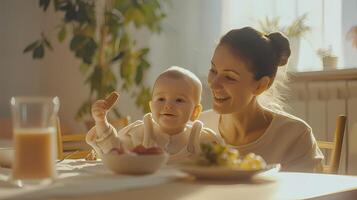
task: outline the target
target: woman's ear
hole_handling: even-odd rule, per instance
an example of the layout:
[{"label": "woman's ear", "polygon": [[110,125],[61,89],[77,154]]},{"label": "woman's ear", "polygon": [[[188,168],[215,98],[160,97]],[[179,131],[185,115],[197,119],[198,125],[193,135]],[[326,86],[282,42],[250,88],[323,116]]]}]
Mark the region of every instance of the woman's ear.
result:
[{"label": "woman's ear", "polygon": [[270,83],[272,79],[270,77],[266,76],[262,77],[259,81],[258,79],[258,83],[255,91],[254,92],[254,93],[256,96],[259,95],[269,88],[271,84]]},{"label": "woman's ear", "polygon": [[203,105],[199,104],[195,106],[190,118],[191,121],[196,121],[194,120],[198,119],[199,116],[202,110],[202,106]]}]

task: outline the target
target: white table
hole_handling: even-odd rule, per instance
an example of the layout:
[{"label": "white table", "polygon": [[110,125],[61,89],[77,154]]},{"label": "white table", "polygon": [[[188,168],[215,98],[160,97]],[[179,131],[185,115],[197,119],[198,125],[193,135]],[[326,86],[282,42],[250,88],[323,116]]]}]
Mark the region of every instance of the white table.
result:
[{"label": "white table", "polygon": [[[297,199],[311,198],[334,199],[357,199],[357,177],[349,176],[318,174],[281,172],[256,176],[253,180],[247,181],[239,181],[241,180],[229,181],[197,180],[171,167],[164,167],[158,172],[152,175],[142,176],[132,176],[114,175],[104,168],[100,162],[90,162],[82,160],[66,160],[58,165],[59,175],[58,181],[51,186],[28,189],[18,188],[7,185],[4,181],[0,182],[0,199],[69,199],[87,199],[91,200],[98,199],[139,199],[143,200],[158,199],[189,199],[200,200],[217,199],[221,200],[232,199]],[[0,168],[0,180],[4,180],[12,171],[8,169]]]}]

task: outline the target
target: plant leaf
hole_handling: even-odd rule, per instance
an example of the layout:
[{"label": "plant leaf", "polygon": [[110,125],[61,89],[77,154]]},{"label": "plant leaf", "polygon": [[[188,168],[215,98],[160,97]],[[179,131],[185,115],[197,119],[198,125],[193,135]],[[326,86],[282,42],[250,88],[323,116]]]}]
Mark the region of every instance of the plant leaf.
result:
[{"label": "plant leaf", "polygon": [[66,28],[67,27],[63,26],[62,27],[58,33],[58,40],[61,42],[63,42],[66,36]]},{"label": "plant leaf", "polygon": [[85,63],[81,63],[80,66],[80,71],[84,74],[86,74],[91,67],[91,66]]},{"label": "plant leaf", "polygon": [[76,114],[76,120],[80,120],[85,118],[85,116],[89,115],[91,111],[91,104],[92,104],[90,100],[86,100],[88,101],[83,102]]},{"label": "plant leaf", "polygon": [[48,49],[53,50],[53,48],[49,41],[45,38],[44,39],[44,43]]},{"label": "plant leaf", "polygon": [[122,58],[124,56],[124,52],[120,51],[122,52],[119,52],[119,54],[115,56],[112,60],[112,62],[115,62]]},{"label": "plant leaf", "polygon": [[142,107],[143,112],[145,113],[150,112],[149,102],[151,99],[151,91],[149,87],[142,87],[137,97],[136,101],[136,105],[140,107]]},{"label": "plant leaf", "polygon": [[142,65],[140,64],[137,69],[136,73],[135,80],[136,85],[138,85],[142,82],[143,78],[143,72],[144,70]]},{"label": "plant leaf", "polygon": [[74,35],[70,43],[70,48],[71,50],[75,50],[79,48],[80,48],[81,42],[82,44],[85,39],[86,38],[82,35]]},{"label": "plant leaf", "polygon": [[37,39],[36,41],[28,45],[23,51],[23,53],[26,53],[33,50],[34,49],[38,46],[39,42]]},{"label": "plant leaf", "polygon": [[46,11],[50,3],[50,0],[40,0],[39,3],[40,7],[43,7],[43,11]]},{"label": "plant leaf", "polygon": [[40,59],[44,57],[44,45],[42,44],[40,45],[36,48],[34,49],[33,54],[33,58],[36,59]]}]

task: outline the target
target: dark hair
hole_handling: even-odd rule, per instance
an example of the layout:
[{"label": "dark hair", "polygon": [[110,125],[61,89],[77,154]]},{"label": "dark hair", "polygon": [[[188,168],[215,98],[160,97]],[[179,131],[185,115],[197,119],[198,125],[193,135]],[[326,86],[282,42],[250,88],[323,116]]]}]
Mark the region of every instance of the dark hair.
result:
[{"label": "dark hair", "polygon": [[278,66],[282,66],[286,64],[291,53],[288,39],[280,32],[274,32],[266,35],[250,27],[246,27],[239,29],[234,29],[230,31],[221,38],[219,45],[227,45],[232,51],[234,53],[245,61],[249,67],[249,70],[255,75],[255,79],[258,80],[264,76],[275,77],[277,70]]}]

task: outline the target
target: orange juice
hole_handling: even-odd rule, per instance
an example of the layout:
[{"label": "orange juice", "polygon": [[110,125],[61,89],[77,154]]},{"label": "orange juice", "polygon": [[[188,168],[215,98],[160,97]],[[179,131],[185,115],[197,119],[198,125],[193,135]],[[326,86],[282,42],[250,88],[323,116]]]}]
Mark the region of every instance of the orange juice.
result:
[{"label": "orange juice", "polygon": [[56,173],[55,167],[56,151],[56,134],[54,128],[49,128],[45,129],[14,129],[15,151],[15,157],[14,161],[12,179],[38,179],[51,178],[55,177]]}]

